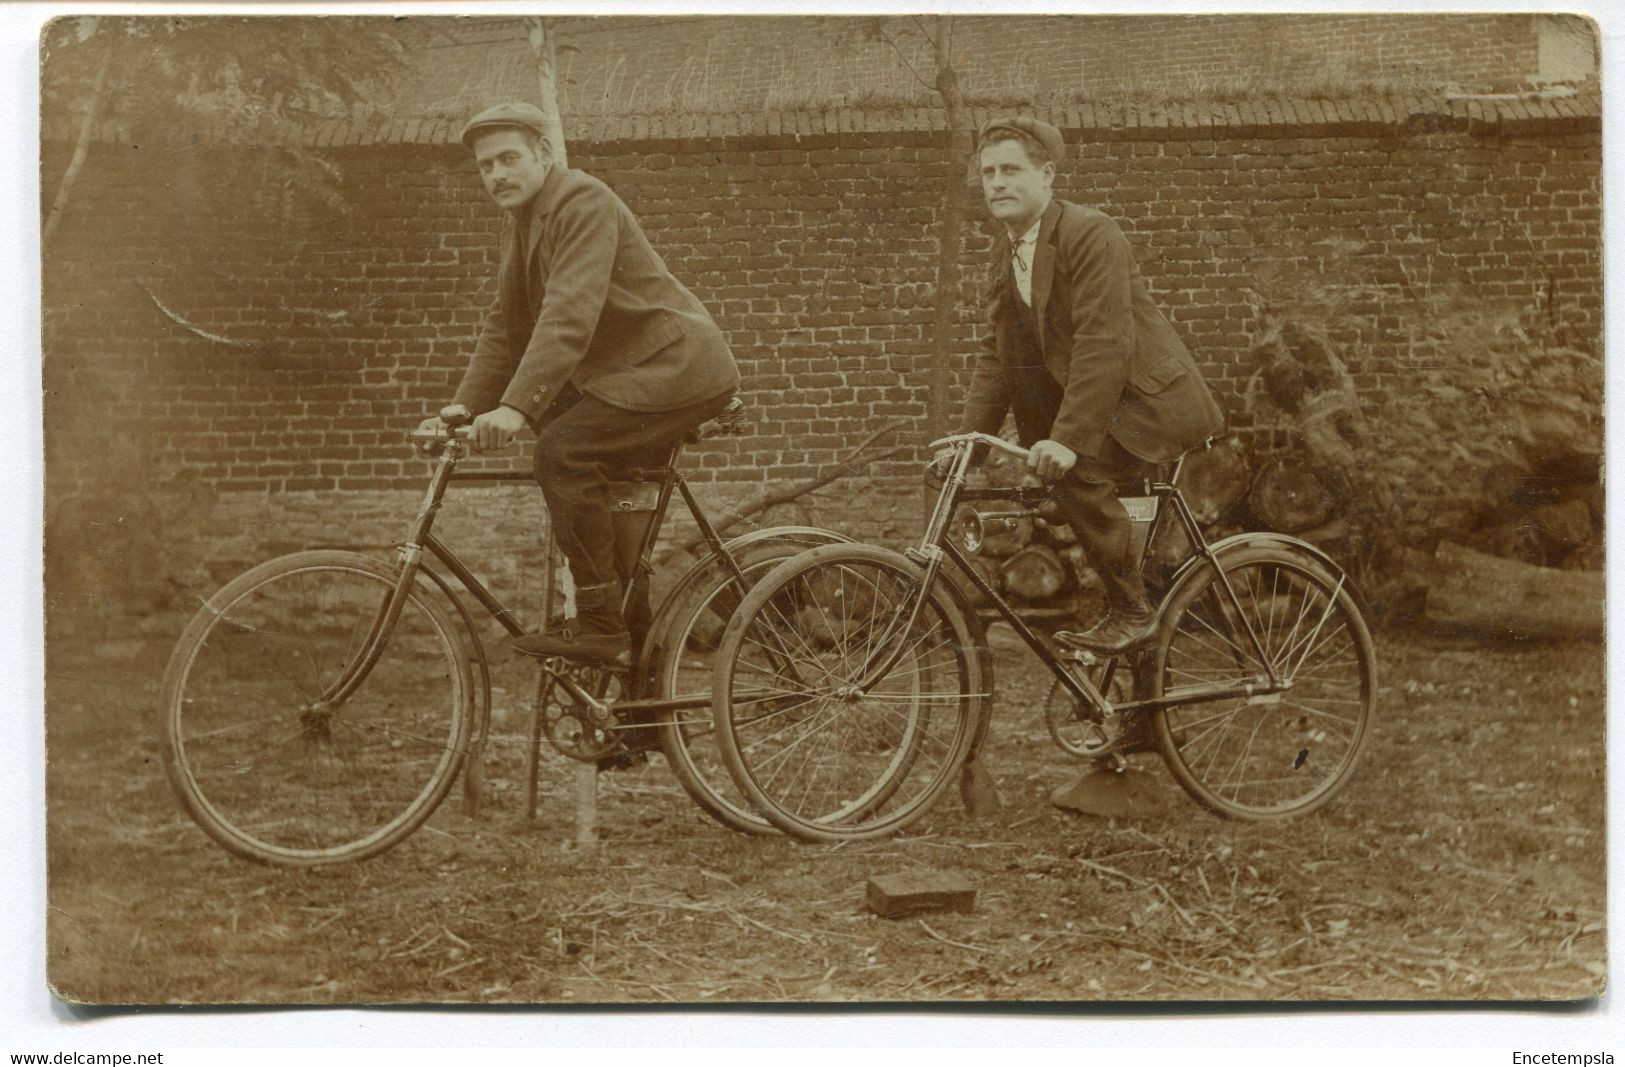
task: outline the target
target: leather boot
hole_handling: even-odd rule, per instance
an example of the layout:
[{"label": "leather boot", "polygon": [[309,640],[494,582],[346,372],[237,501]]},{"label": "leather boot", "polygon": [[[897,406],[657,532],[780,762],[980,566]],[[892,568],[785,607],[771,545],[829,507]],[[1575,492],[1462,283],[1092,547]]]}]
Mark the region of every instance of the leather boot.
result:
[{"label": "leather boot", "polygon": [[1055,633],[1056,638],[1064,643],[1106,656],[1122,656],[1153,644],[1158,630],[1158,615],[1138,574],[1128,575],[1102,574],[1108,596],[1108,611],[1105,617],[1082,633],[1063,631]]},{"label": "leather boot", "polygon": [[631,665],[631,635],[618,603],[620,588],[617,583],[578,587],[576,597],[577,615],[558,629],[525,635],[512,641],[512,647],[523,654],[539,658],[560,657],[574,662]]}]

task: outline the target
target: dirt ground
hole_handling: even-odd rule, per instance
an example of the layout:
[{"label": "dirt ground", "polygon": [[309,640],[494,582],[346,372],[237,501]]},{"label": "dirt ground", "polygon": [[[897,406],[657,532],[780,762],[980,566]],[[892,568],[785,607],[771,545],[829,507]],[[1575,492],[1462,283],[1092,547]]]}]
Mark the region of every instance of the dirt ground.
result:
[{"label": "dirt ground", "polygon": [[[1064,814],[1046,800],[1081,769],[1049,742],[1039,712],[1046,684],[1025,652],[1000,653],[996,718],[986,758],[1004,804],[1000,815],[972,822],[952,796],[906,837],[830,848],[733,834],[708,821],[677,787],[661,761],[601,778],[599,849],[571,848],[573,765],[554,755],[543,766],[544,807],[535,824],[523,820],[524,713],[507,705],[528,683],[512,664],[500,676],[486,811],[470,819],[455,794],[423,831],[374,861],[313,871],[280,871],[237,860],[213,844],[185,817],[161,773],[156,689],[171,638],[160,625],[147,638],[105,643],[54,637],[48,644],[49,978],[62,998],[96,1003],[633,1002],[1346,999],[1580,999],[1605,987],[1604,689],[1602,648],[1596,643],[1496,645],[1416,635],[1380,636],[1381,693],[1373,740],[1350,787],[1322,812],[1279,826],[1227,824],[1187,801],[1153,754],[1136,757],[1161,804],[1121,821]],[[888,921],[864,911],[864,883],[874,875],[922,869],[961,871],[978,890],[974,911]]]}]

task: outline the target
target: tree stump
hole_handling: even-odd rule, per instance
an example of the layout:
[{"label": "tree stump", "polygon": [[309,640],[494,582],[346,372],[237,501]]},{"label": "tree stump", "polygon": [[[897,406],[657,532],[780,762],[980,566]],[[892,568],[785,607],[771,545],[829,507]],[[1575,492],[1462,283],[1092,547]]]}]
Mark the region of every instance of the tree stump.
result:
[{"label": "tree stump", "polygon": [[1190,453],[1180,471],[1179,483],[1181,491],[1197,522],[1205,526],[1222,518],[1246,496],[1250,481],[1250,473],[1247,462],[1233,443],[1225,442],[1206,450]]},{"label": "tree stump", "polygon": [[1337,503],[1323,482],[1300,457],[1279,457],[1266,465],[1260,473],[1248,497],[1248,506],[1253,516],[1267,529],[1287,533],[1294,533],[1320,525],[1333,516]]}]

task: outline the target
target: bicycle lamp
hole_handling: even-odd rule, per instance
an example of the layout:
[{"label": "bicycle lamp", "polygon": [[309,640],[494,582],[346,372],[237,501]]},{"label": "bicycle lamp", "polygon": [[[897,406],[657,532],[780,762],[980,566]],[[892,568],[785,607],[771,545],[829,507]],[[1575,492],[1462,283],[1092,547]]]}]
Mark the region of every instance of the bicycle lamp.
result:
[{"label": "bicycle lamp", "polygon": [[996,535],[1013,531],[1020,520],[1033,518],[1039,513],[1033,508],[1010,509],[982,512],[963,504],[956,512],[953,522],[953,535],[962,551],[967,555],[972,556],[979,554],[989,534]]}]

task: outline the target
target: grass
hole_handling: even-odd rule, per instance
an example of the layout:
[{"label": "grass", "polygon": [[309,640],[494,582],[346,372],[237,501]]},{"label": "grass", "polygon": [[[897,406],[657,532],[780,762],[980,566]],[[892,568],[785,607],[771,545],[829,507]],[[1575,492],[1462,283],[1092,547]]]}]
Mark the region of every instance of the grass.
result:
[{"label": "grass", "polygon": [[[154,700],[163,642],[122,663],[60,641],[49,651],[49,977],[64,997],[106,1003],[593,1002],[1282,999],[1573,999],[1596,995],[1604,984],[1603,699],[1601,647],[1591,644],[1496,646],[1410,636],[1383,640],[1380,717],[1373,743],[1348,790],[1318,815],[1274,827],[1220,822],[1188,802],[1153,756],[1136,757],[1161,802],[1141,818],[1111,821],[1068,816],[1045,799],[1078,770],[1051,746],[1038,715],[1045,687],[1027,659],[1001,653],[1000,702],[987,760],[1005,806],[998,818],[972,822],[950,798],[911,835],[833,849],[730,834],[702,818],[661,764],[601,778],[600,849],[571,849],[570,765],[548,758],[540,820],[523,821],[524,716],[513,710],[496,725],[485,814],[469,819],[453,796],[425,829],[378,860],[316,871],[278,871],[238,861],[214,846],[182,814],[159,771]],[[861,906],[868,877],[908,869],[957,869],[978,888],[975,912],[886,922]]]}]

